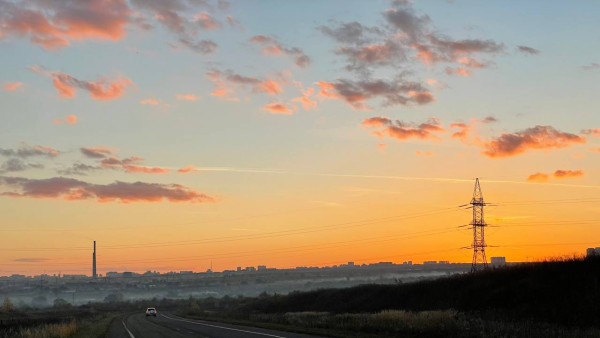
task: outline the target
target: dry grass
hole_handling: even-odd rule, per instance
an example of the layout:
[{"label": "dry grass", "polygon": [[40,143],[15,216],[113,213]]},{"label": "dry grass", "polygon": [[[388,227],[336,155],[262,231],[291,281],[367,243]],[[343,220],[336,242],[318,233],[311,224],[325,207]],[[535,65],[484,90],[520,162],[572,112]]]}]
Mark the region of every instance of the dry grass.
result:
[{"label": "dry grass", "polygon": [[74,320],[67,323],[50,324],[46,324],[39,326],[20,329],[14,332],[10,332],[8,336],[18,338],[54,338],[71,337],[76,333],[77,329],[77,325]]}]

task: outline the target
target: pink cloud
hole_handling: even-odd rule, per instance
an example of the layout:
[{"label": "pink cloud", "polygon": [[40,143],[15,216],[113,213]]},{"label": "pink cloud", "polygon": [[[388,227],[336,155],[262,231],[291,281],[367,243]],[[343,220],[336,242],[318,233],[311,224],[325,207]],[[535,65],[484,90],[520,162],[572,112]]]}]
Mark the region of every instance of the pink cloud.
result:
[{"label": "pink cloud", "polygon": [[283,104],[279,103],[270,103],[266,105],[262,108],[268,111],[272,114],[278,114],[289,115],[293,114],[293,112],[290,108]]},{"label": "pink cloud", "polygon": [[[6,91],[14,91],[18,88],[22,86],[24,84],[21,82],[7,82],[3,85],[3,89]],[[0,34],[1,36],[1,31]]]},{"label": "pink cloud", "polygon": [[71,114],[61,119],[55,119],[53,120],[54,124],[68,124],[72,125],[77,123],[78,121],[78,119],[76,115]]}]

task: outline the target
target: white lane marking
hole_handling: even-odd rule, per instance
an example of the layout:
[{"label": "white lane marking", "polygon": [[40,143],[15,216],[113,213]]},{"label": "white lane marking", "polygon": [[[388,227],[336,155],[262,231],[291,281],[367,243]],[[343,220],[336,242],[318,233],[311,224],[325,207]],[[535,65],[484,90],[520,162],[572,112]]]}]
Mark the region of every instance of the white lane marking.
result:
[{"label": "white lane marking", "polygon": [[124,327],[128,334],[129,334],[130,338],[135,338],[135,337],[132,333],[127,327],[124,320],[122,320],[122,323]]},{"label": "white lane marking", "polygon": [[160,315],[164,317],[173,320],[186,322],[198,325],[202,325],[217,328],[235,331],[253,334],[272,337],[279,338],[286,338],[286,337],[269,334],[244,330],[226,327],[209,324],[177,318],[172,318],[162,314]]}]

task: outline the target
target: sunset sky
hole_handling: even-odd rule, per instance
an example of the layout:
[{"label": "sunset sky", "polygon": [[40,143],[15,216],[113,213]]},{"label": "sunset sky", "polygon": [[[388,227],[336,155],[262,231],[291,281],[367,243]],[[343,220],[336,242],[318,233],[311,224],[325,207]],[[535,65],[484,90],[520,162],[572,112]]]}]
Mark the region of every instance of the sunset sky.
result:
[{"label": "sunset sky", "polygon": [[600,2],[531,1],[514,3],[470,1],[370,1],[52,0],[0,1],[0,260],[0,274],[91,273],[92,241],[98,241],[98,271],[139,271],[220,270],[259,265],[272,267],[321,266],[353,262],[446,260],[470,263],[472,234],[467,227],[472,213],[457,206],[470,202],[475,178],[479,176],[485,200],[496,205],[486,208],[488,256],[506,256],[508,261],[524,261],[584,253],[587,247],[600,246],[600,27]]}]

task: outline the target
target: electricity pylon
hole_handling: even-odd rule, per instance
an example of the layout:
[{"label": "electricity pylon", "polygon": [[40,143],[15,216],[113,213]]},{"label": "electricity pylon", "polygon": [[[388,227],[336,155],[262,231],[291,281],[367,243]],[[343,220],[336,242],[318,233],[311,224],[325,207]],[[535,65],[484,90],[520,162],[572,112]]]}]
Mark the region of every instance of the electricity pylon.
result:
[{"label": "electricity pylon", "polygon": [[473,250],[473,257],[471,271],[472,272],[478,271],[487,268],[487,261],[485,252],[486,242],[485,244],[484,230],[487,225],[484,220],[484,208],[485,204],[478,178],[476,180],[472,199],[470,203],[472,205],[473,213],[473,219],[471,225],[473,229],[473,242],[472,246]]}]

